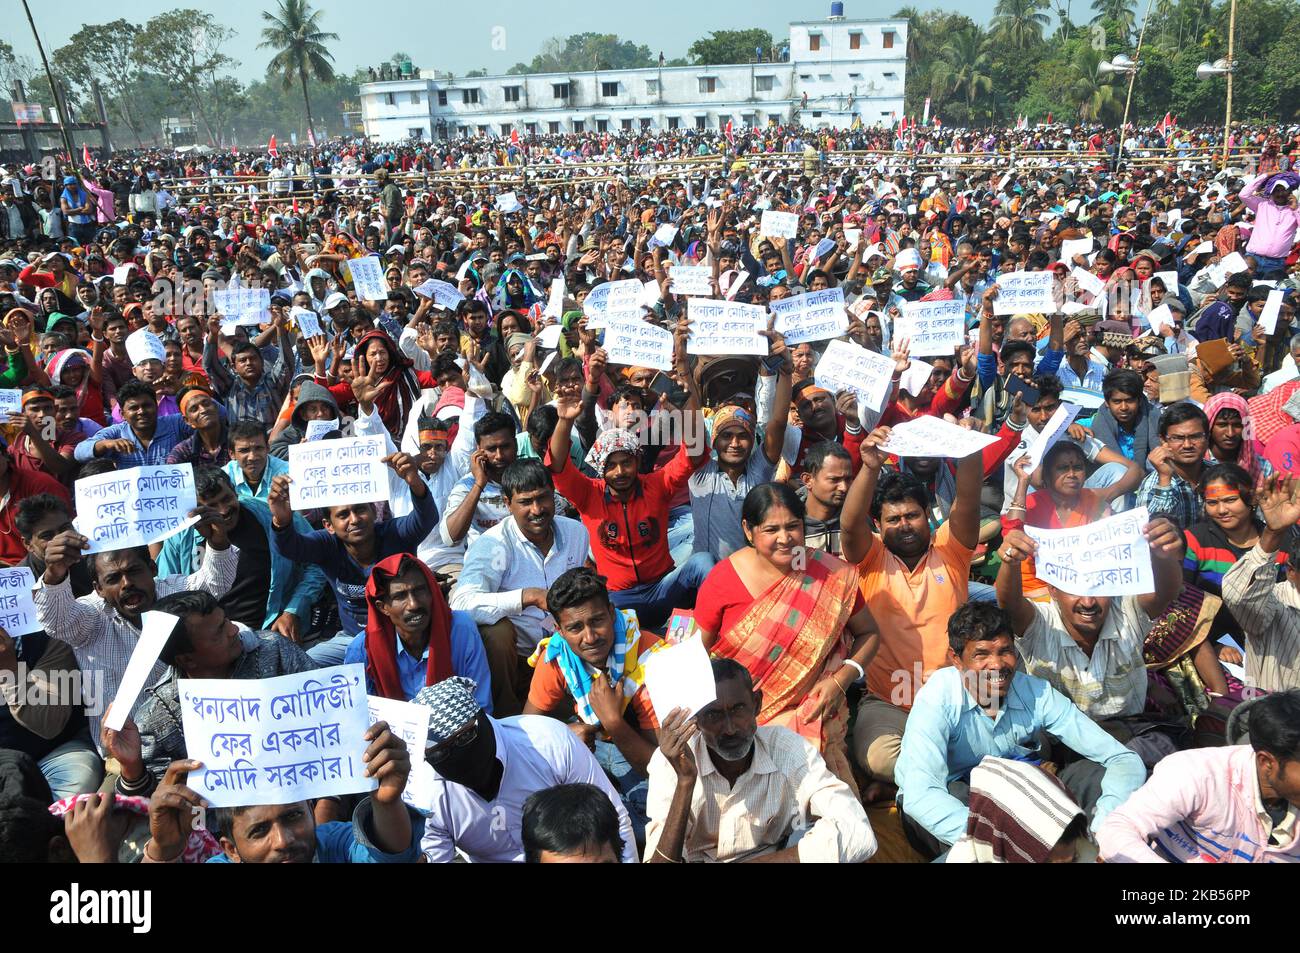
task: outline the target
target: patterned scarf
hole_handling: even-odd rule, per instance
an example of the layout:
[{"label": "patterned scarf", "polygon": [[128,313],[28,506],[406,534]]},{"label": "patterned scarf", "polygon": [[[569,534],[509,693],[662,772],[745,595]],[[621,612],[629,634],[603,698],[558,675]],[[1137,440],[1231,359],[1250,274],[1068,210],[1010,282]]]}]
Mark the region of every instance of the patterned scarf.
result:
[{"label": "patterned scarf", "polygon": [[[528,660],[529,665],[535,668],[543,662],[556,662],[575,701],[579,716],[585,724],[599,725],[600,721],[590,704],[591,678],[599,672],[579,657],[564,638],[557,633],[541,641]],[[613,614],[615,629],[615,638],[607,663],[607,676],[611,685],[621,685],[622,694],[621,707],[624,711],[644,681],[644,672],[637,651],[640,635],[638,619],[634,610],[615,610]]]}]

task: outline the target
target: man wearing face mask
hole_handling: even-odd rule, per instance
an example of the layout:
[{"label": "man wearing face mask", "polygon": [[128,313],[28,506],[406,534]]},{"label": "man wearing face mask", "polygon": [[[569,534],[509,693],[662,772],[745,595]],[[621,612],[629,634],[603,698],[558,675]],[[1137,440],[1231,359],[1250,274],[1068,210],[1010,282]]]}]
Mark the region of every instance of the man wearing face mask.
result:
[{"label": "man wearing face mask", "polygon": [[1090,817],[1093,831],[1143,783],[1147,773],[1138,755],[1128,750],[1043,679],[1018,672],[1012,620],[1005,612],[988,603],[965,603],[948,620],[949,666],[934,672],[917,695],[908,719],[895,771],[899,786],[898,802],[908,840],[928,860],[946,851],[967,831],[970,772],[988,755],[1040,764],[1048,755],[1039,745],[1043,731],[1079,757],[1057,774]]},{"label": "man wearing face mask", "polygon": [[623,862],[637,862],[635,842],[626,808],[593,755],[567,726],[555,719],[532,714],[497,720],[485,714],[475,699],[473,681],[456,675],[421,690],[412,701],[430,707],[430,721],[424,759],[433,770],[433,791],[421,846],[429,863],[451,862],[460,850],[474,863],[524,862],[522,831],[523,805],[533,793],[562,784],[591,784],[604,792],[617,812],[624,845]]},{"label": "man wearing face mask", "polygon": [[844,782],[831,773],[815,747],[788,728],[756,724],[763,697],[744,666],[732,659],[711,660],[717,698],[694,716],[681,707],[667,714],[660,727],[660,746],[650,761],[649,821],[646,832],[645,860],[650,863],[751,861],[761,863],[863,863],[876,852],[876,838],[861,804]]}]

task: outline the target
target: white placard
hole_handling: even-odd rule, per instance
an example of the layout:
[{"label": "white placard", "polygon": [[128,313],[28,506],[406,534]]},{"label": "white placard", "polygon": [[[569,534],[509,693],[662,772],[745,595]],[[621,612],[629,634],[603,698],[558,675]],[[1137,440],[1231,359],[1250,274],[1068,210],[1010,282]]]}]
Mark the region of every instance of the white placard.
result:
[{"label": "white placard", "polygon": [[815,367],[814,378],[817,384],[833,393],[848,389],[857,392],[859,407],[878,411],[883,409],[891,391],[894,362],[890,357],[873,352],[854,343],[832,339]]},{"label": "white placard", "polygon": [[216,807],[289,803],[301,800],[376,790],[377,780],[365,778],[363,756],[370,743],[363,738],[370,725],[363,664],[356,663],[265,679],[179,679],[177,684],[187,753],[204,766],[189,773],[187,785]]},{"label": "white placard", "polygon": [[132,652],[109,711],[103,720],[103,725],[114,731],[120,731],[128,718],[132,715],[136,702],[168,639],[179,620],[177,616],[158,611],[143,612],[141,633]]},{"label": "white placard", "polygon": [[255,327],[265,324],[271,323],[272,317],[269,311],[259,310],[255,309],[241,313],[233,322],[223,322],[223,324],[230,323],[236,326]]},{"label": "white placard", "polygon": [[770,302],[769,307],[775,318],[774,330],[783,335],[786,344],[792,347],[802,343],[836,338],[848,332],[848,316],[844,306],[843,292],[840,287],[815,292],[811,292]]},{"label": "white placard", "polygon": [[610,364],[652,368],[665,371],[672,370],[674,341],[670,331],[641,320],[610,322],[605,329],[603,347],[607,354],[607,359]]},{"label": "white placard", "polygon": [[563,276],[558,276],[553,279],[550,287],[548,301],[543,313],[545,317],[553,318],[557,321],[561,320],[563,313],[563,305],[566,292],[566,284]]},{"label": "white placard", "polygon": [[657,247],[666,247],[671,245],[679,232],[677,226],[665,222],[658,227],[647,244],[648,248],[653,249]]},{"label": "white placard", "polygon": [[322,439],[329,433],[341,429],[338,420],[323,420],[317,419],[308,421],[302,442],[310,442]]},{"label": "white placard", "polygon": [[0,568],[0,627],[11,636],[19,636],[39,631],[43,628],[37,617],[32,594],[35,583],[33,571],[27,565],[10,568]]},{"label": "white placard", "polygon": [[583,303],[583,312],[589,317],[602,317],[609,321],[612,317],[612,312],[621,312],[634,311],[639,315],[640,301],[643,294],[643,283],[636,278],[603,283],[591,289]]},{"label": "white placard", "polygon": [[1035,575],[1045,583],[1076,596],[1121,596],[1154,593],[1155,585],[1149,545],[1142,532],[1149,519],[1146,507],[1138,508],[1079,527],[1060,529],[1043,529],[1025,525],[1024,530],[1038,545],[1035,561]]},{"label": "white placard", "polygon": [[1065,435],[1068,429],[1082,409],[1080,406],[1068,403],[1062,403],[1044,427],[1029,445],[1023,455],[1029,457],[1029,469],[1031,473],[1040,466],[1043,458],[1049,449]]},{"label": "white placard", "polygon": [[1257,323],[1262,326],[1268,335],[1272,335],[1275,331],[1285,293],[1283,289],[1274,289],[1269,291]]},{"label": "white placard", "polygon": [[1178,292],[1179,284],[1177,271],[1162,271],[1154,273],[1153,278],[1160,278],[1166,289],[1166,291],[1169,295],[1176,296]]},{"label": "white placard", "polygon": [[770,349],[769,339],[762,334],[767,328],[767,310],[761,306],[728,301],[694,298],[689,301],[687,314],[692,326],[686,352],[697,355],[743,355],[766,356]]},{"label": "white placard", "polygon": [[310,309],[299,307],[292,307],[290,315],[304,338],[323,336],[323,331],[320,324],[318,315]]},{"label": "white placard", "polygon": [[545,327],[540,330],[537,335],[538,346],[544,349],[554,350],[558,348],[560,339],[563,332],[563,327],[558,324],[553,324]]},{"label": "white placard", "polygon": [[1173,326],[1174,322],[1172,311],[1167,304],[1162,304],[1152,309],[1146,316],[1151,328],[1152,333],[1158,336],[1162,335],[1165,329]]},{"label": "white placard", "polygon": [[1060,248],[1060,260],[1067,263],[1072,263],[1076,255],[1087,255],[1093,250],[1093,237],[1087,237],[1078,239],[1062,240]]},{"label": "white placard", "polygon": [[708,653],[701,638],[697,636],[663,648],[651,654],[645,665],[645,686],[660,724],[675,708],[683,708],[692,716],[717,699],[716,686]]},{"label": "white placard", "polygon": [[385,445],[383,436],[377,435],[290,445],[288,452],[291,509],[300,510],[384,500],[388,497],[387,469],[384,463]]},{"label": "white placard", "polygon": [[1052,271],[1028,272],[1021,271],[998,275],[997,282],[1000,291],[994,301],[994,313],[1000,315],[1035,313],[1051,314],[1057,311],[1054,292],[1055,277]]},{"label": "white placard", "polygon": [[914,358],[909,361],[909,366],[900,379],[900,389],[914,396],[918,396],[930,379],[933,373],[933,366],[926,362]]},{"label": "white placard", "polygon": [[137,365],[149,360],[165,361],[165,347],[162,340],[145,326],[129,335],[125,343],[126,350],[133,365]]},{"label": "white placard", "polygon": [[843,232],[848,249],[851,252],[857,249],[860,243],[863,230],[860,228],[844,228]]},{"label": "white placard", "polygon": [[389,287],[384,276],[382,264],[378,256],[366,256],[361,258],[353,259],[346,262],[359,301],[387,301]]},{"label": "white placard", "polygon": [[893,426],[887,440],[878,447],[881,451],[903,457],[944,457],[960,459],[977,452],[998,441],[997,437],[964,428],[934,416],[924,415]]},{"label": "white placard", "polygon": [[901,307],[902,315],[896,325],[892,336],[897,340],[908,339],[909,353],[921,356],[951,356],[956,348],[966,344],[965,303],[959,300],[933,301],[904,302]]},{"label": "white placard", "polygon": [[1221,259],[1219,265],[1227,276],[1230,277],[1235,274],[1248,271],[1249,266],[1245,258],[1239,253],[1234,251]]},{"label": "white placard", "polygon": [[760,235],[768,237],[778,237],[792,240],[797,236],[799,216],[794,213],[773,211],[769,209],[762,212],[760,223]]},{"label": "white placard", "polygon": [[115,286],[126,286],[130,280],[131,274],[137,267],[134,263],[130,262],[115,267],[113,273],[113,281]]},{"label": "white placard", "polygon": [[270,289],[258,287],[239,287],[229,286],[224,289],[213,289],[211,295],[216,312],[228,318],[245,314],[249,312],[264,312],[270,308]]},{"label": "white placard", "polygon": [[18,388],[0,388],[0,415],[7,414],[17,414],[22,412],[22,390]]},{"label": "white placard", "polygon": [[454,311],[464,300],[464,296],[454,284],[438,279],[428,279],[420,285],[414,288],[414,292],[426,298],[431,298],[438,307]]},{"label": "white placard", "polygon": [[[427,812],[432,808],[434,772],[424,759],[427,742],[430,709],[426,706],[404,701],[369,695],[367,699],[368,715],[370,723],[386,722],[391,732],[406,743],[412,767],[402,794],[402,801],[419,810]],[[428,770],[418,770],[422,766]]]},{"label": "white placard", "polygon": [[1084,269],[1075,266],[1071,273],[1080,289],[1097,298],[1104,297],[1106,284],[1103,279]]},{"label": "white placard", "polygon": [[708,266],[697,266],[673,265],[669,273],[671,281],[670,288],[671,293],[678,295],[710,298],[713,293],[711,281],[712,277],[712,268]]},{"label": "white placard", "polygon": [[516,192],[510,191],[501,194],[497,196],[495,206],[497,210],[507,214],[514,213],[522,210],[523,206],[518,200]]},{"label": "white placard", "polygon": [[146,466],[114,471],[77,479],[74,483],[77,531],[90,540],[89,553],[122,549],[161,541],[197,521],[188,516],[197,505],[192,465],[187,464]]}]

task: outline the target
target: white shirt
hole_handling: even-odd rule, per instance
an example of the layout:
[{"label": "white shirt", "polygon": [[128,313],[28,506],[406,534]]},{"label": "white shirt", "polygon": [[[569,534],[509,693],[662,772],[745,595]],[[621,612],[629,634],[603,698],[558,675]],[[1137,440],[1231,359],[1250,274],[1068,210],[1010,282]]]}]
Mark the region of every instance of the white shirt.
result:
[{"label": "white shirt", "polygon": [[509,517],[480,535],[466,550],[461,574],[450,595],[451,608],[469,613],[477,624],[490,625],[506,617],[515,625],[519,655],[530,655],[540,640],[555,631],[555,622],[551,615],[535,606],[523,607],[522,602],[523,589],[538,588],[546,590],[567,570],[585,565],[589,552],[589,537],[582,522],[559,516],[554,517],[554,540],[546,555],[524,536],[513,516]]},{"label": "white shirt", "polygon": [[459,849],[474,863],[522,862],[524,858],[521,832],[523,802],[534,792],[567,783],[585,783],[594,785],[606,793],[617,812],[624,844],[623,863],[637,862],[636,843],[627,813],[619,796],[592,753],[564,723],[546,716],[523,715],[500,720],[490,718],[496,741],[496,757],[504,768],[496,798],[489,803],[461,784],[442,779],[434,769],[431,802],[420,847],[429,863],[451,862]]}]

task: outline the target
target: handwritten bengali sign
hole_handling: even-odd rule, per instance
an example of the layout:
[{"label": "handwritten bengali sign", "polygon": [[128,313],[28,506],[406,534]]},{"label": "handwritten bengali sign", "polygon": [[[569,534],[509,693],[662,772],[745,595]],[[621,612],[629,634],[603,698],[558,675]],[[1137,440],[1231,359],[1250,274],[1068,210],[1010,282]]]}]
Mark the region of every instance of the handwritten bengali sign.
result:
[{"label": "handwritten bengali sign", "polygon": [[0,388],[0,415],[22,413],[22,390],[19,388]]},{"label": "handwritten bengali sign", "polygon": [[90,540],[89,553],[113,550],[159,542],[197,521],[188,516],[197,505],[192,466],[187,463],[178,465],[144,466],[77,479],[74,485],[78,532]]},{"label": "handwritten bengali sign", "polygon": [[998,275],[997,282],[1000,291],[994,301],[994,313],[998,315],[1009,315],[1029,313],[1055,313],[1057,309],[1054,289],[1055,277],[1052,271],[1028,272],[1021,271]]},{"label": "handwritten bengali sign", "polygon": [[769,307],[775,318],[774,330],[783,335],[786,344],[792,347],[802,343],[840,337],[848,332],[848,317],[844,305],[843,291],[839,287],[798,295],[770,302]]},{"label": "handwritten bengali sign", "polygon": [[635,278],[603,283],[591,289],[583,303],[583,312],[589,317],[603,317],[607,320],[613,320],[612,312],[633,312],[639,316],[640,303],[643,293],[643,284]]},{"label": "handwritten bengali sign", "polygon": [[778,237],[793,240],[797,236],[799,218],[796,213],[774,211],[769,209],[763,211],[760,221],[760,235],[770,237]]},{"label": "handwritten bengali sign", "polygon": [[1076,596],[1121,596],[1154,593],[1155,585],[1149,545],[1142,532],[1150,518],[1144,506],[1079,527],[1052,530],[1025,526],[1024,531],[1039,545],[1035,560],[1035,574],[1045,583]]},{"label": "handwritten bengali sign", "polygon": [[641,320],[611,322],[605,328],[603,346],[610,364],[653,368],[666,371],[672,369],[674,342],[672,332]]},{"label": "handwritten bengali sign", "polygon": [[380,260],[377,256],[368,256],[346,261],[358,299],[364,301],[386,301],[389,289]]},{"label": "handwritten bengali sign", "polygon": [[964,301],[903,302],[901,317],[893,334],[895,338],[909,340],[909,353],[920,356],[952,355],[955,348],[966,344],[965,317],[965,305]]},{"label": "handwritten bengali sign", "polygon": [[388,492],[384,439],[382,435],[331,440],[320,440],[289,446],[290,508],[297,510],[379,501],[387,498]]},{"label": "handwritten bengali sign", "polygon": [[464,299],[464,296],[454,284],[438,279],[429,279],[413,289],[415,293],[433,300],[436,305],[447,310],[455,310]]},{"label": "handwritten bengali sign", "polygon": [[835,394],[845,389],[857,392],[859,405],[874,410],[882,410],[891,390],[894,362],[890,357],[876,353],[851,342],[832,340],[817,363],[814,374],[815,382]]},{"label": "handwritten bengali sign", "polygon": [[670,272],[671,283],[670,288],[671,293],[678,295],[708,298],[712,296],[713,292],[711,281],[712,277],[712,269],[708,266],[698,266],[674,265]]},{"label": "handwritten bengali sign", "polygon": [[211,293],[214,307],[216,312],[227,317],[242,316],[251,312],[266,312],[270,306],[270,289],[258,287],[228,287],[224,289],[213,289]]},{"label": "handwritten bengali sign", "polygon": [[304,338],[309,338],[323,335],[318,315],[310,309],[299,307],[292,307],[290,315]]},{"label": "handwritten bengali sign", "polygon": [[892,427],[888,439],[878,447],[884,452],[901,457],[943,457],[960,459],[975,453],[996,442],[998,438],[961,427],[934,416],[923,415]]},{"label": "handwritten bengali sign", "polygon": [[188,785],[215,807],[278,804],[377,789],[377,782],[364,776],[365,733],[370,726],[363,665],[352,664],[266,679],[178,679],[178,689],[187,754],[204,765],[189,774]]},{"label": "handwritten bengali sign", "polygon": [[0,627],[11,636],[19,636],[39,631],[43,628],[37,617],[32,594],[35,583],[34,574],[29,567],[0,568]]},{"label": "handwritten bengali sign", "polygon": [[687,345],[687,353],[698,355],[745,355],[766,356],[769,352],[769,340],[761,333],[767,328],[767,313],[765,307],[737,302],[695,298],[688,303],[688,314],[691,324],[691,333]]}]

